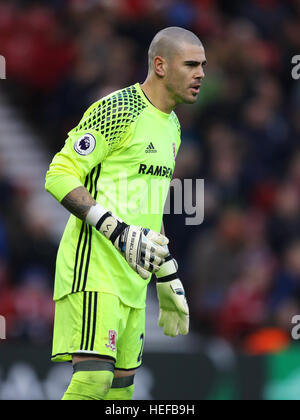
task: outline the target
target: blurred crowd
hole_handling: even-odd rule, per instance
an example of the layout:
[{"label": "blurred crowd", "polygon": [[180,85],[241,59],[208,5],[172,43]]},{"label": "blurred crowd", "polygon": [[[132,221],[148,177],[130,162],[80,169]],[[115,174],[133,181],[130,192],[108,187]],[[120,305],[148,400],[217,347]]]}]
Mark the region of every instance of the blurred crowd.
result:
[{"label": "blurred crowd", "polygon": [[[175,178],[205,180],[205,216],[202,225],[186,226],[185,215],[165,215],[166,234],[171,238],[171,251],[177,258],[191,308],[191,330],[205,336],[221,336],[233,344],[255,353],[265,350],[260,337],[271,337],[268,343],[279,347],[288,341],[292,317],[300,312],[300,84],[291,77],[291,58],[300,52],[300,0],[262,0],[229,1],[221,0],[62,0],[0,2],[0,53],[6,57],[8,79],[5,87],[9,96],[22,110],[28,120],[40,133],[41,142],[53,154],[62,147],[68,131],[76,124],[88,106],[107,93],[145,79],[147,70],[147,47],[157,31],[167,26],[182,26],[195,32],[205,45],[207,59],[206,74],[197,106],[179,106],[177,112],[182,128],[182,145],[176,165]],[[1,208],[0,231],[0,313],[11,314],[11,321],[23,319],[10,329],[17,336],[23,334],[32,335],[30,324],[21,328],[31,316],[44,333],[51,319],[53,307],[48,303],[52,288],[55,246],[47,235],[37,228],[15,233],[18,222],[7,210],[14,207],[16,215],[23,193],[13,190],[4,174],[0,172]]]}]

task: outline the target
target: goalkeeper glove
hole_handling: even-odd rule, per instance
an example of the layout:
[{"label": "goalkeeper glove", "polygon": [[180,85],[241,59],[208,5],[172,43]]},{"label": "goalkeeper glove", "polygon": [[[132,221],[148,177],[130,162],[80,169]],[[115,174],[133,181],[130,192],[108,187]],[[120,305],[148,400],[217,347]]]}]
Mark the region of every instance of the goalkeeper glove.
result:
[{"label": "goalkeeper glove", "polygon": [[168,252],[163,246],[168,243],[168,239],[164,236],[151,230],[127,224],[120,219],[112,215],[112,213],[104,209],[99,203],[91,207],[86,218],[87,222],[92,225],[111,241],[114,246],[124,257],[132,269],[138,273],[144,279],[148,279],[149,273],[153,273],[158,271]]},{"label": "goalkeeper glove", "polygon": [[158,326],[162,327],[165,335],[174,337],[180,334],[184,335],[188,334],[189,328],[189,309],[187,303],[183,286],[178,277],[178,266],[176,260],[169,254],[164,263],[156,274],[157,280],[156,286],[160,309],[159,314]]}]

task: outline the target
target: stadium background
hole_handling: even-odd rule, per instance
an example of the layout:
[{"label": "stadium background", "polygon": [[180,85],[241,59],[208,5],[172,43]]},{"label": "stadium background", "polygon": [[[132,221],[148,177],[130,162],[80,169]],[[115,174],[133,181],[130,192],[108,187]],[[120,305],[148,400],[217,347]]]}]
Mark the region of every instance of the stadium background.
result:
[{"label": "stadium background", "polygon": [[200,226],[185,226],[185,215],[166,215],[165,220],[166,232],[171,238],[171,250],[178,260],[191,310],[191,333],[186,337],[167,339],[156,326],[158,310],[153,286],[149,289],[144,365],[137,374],[135,399],[299,399],[300,374],[299,343],[291,338],[292,317],[300,311],[300,83],[292,78],[292,57],[300,53],[300,0],[248,0],[244,1],[206,0],[177,1],[173,0],[0,1],[0,54],[6,58],[7,79],[0,81],[0,313],[6,320],[6,340],[0,340],[0,399],[60,399],[71,373],[70,365],[52,365],[49,361],[53,315],[52,291],[57,244],[68,215],[43,189],[45,172],[54,153],[62,147],[67,131],[75,125],[88,105],[105,94],[146,78],[147,46],[156,32],[167,26],[182,26],[198,34],[206,49],[207,59],[206,76],[197,106],[180,106],[177,113],[182,125],[182,146],[177,163],[175,177],[181,179],[205,179],[205,220]]}]

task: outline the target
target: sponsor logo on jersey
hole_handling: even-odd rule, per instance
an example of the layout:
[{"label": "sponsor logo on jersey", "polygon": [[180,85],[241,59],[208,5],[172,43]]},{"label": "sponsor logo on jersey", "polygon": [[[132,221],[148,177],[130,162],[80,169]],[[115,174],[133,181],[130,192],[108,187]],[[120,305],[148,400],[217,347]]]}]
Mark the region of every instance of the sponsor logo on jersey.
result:
[{"label": "sponsor logo on jersey", "polygon": [[74,149],[78,154],[83,155],[87,155],[91,153],[95,148],[96,144],[96,141],[94,136],[88,133],[89,134],[86,134],[79,139],[78,139],[74,145]]},{"label": "sponsor logo on jersey", "polygon": [[172,168],[169,168],[165,166],[140,164],[138,173],[141,174],[151,175],[155,176],[159,176],[168,178],[172,179],[173,173],[173,172]]},{"label": "sponsor logo on jersey", "polygon": [[146,153],[157,153],[157,151],[154,146],[152,142],[150,142],[150,143],[146,149],[145,150]]},{"label": "sponsor logo on jersey", "polygon": [[117,332],[114,330],[109,330],[109,344],[105,344],[106,347],[111,349],[112,351],[116,351],[116,344]]}]

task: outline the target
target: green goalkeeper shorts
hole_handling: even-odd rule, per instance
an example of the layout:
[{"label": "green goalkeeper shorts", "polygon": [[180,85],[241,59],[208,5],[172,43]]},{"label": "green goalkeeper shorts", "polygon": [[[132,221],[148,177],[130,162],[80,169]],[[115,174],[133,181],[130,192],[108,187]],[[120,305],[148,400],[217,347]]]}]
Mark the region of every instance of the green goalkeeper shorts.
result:
[{"label": "green goalkeeper shorts", "polygon": [[52,355],[51,360],[56,362],[71,361],[73,354],[96,355],[115,359],[115,368],[127,370],[134,369],[141,365],[145,333],[145,309],[137,309],[124,305],[118,297],[111,294],[99,292],[80,292],[70,294],[55,302],[55,314],[53,340]]}]

